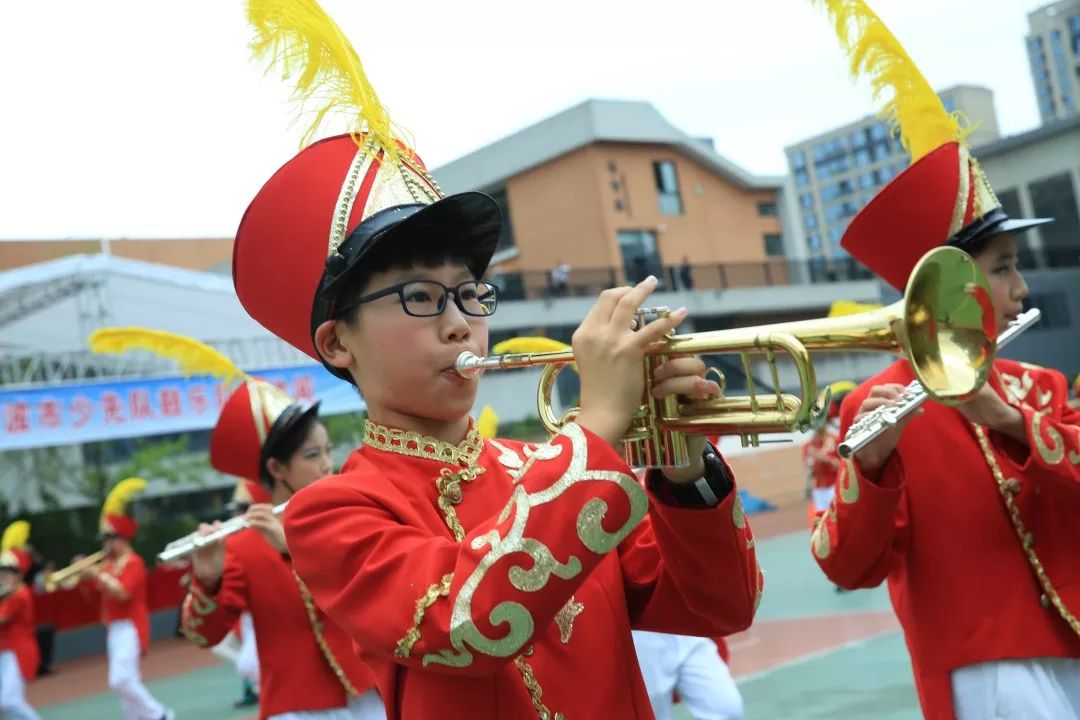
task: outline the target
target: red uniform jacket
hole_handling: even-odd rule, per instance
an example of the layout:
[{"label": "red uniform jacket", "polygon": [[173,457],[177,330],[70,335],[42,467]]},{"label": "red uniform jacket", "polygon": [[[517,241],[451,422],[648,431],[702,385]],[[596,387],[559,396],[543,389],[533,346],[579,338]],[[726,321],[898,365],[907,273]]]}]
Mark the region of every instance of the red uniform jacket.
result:
[{"label": "red uniform jacket", "polygon": [[836,473],[839,468],[838,439],[831,430],[827,430],[821,437],[815,435],[804,445],[803,450],[804,465],[809,466],[810,473],[813,480],[813,488],[824,488],[831,487],[835,481]]},{"label": "red uniform jacket", "polygon": [[40,652],[36,637],[32,595],[26,585],[20,585],[17,589],[0,601],[0,651],[10,650],[14,652],[24,679],[28,682],[36,678],[40,662]]},{"label": "red uniform jacket", "polygon": [[[320,624],[318,637],[313,630],[311,616],[287,556],[278,552],[254,529],[246,529],[226,539],[226,561],[220,587],[215,595],[209,595],[194,578],[182,607],[181,623],[184,634],[202,647],[212,647],[222,640],[229,631],[237,626],[240,615],[246,610],[251,612],[256,636],[260,673],[260,718],[284,713],[344,707],[348,701],[344,678],[359,695],[375,685],[373,673],[356,656],[346,635],[313,605],[311,609]],[[320,646],[320,639],[326,646],[326,652]],[[334,668],[326,655],[333,657]]]},{"label": "red uniform jacket", "polygon": [[666,505],[648,493],[609,444],[573,423],[548,444],[530,447],[515,441],[483,441],[473,430],[459,446],[369,424],[364,446],[350,457],[347,473],[326,478],[296,493],[285,514],[286,532],[297,572],[306,580],[318,604],[345,629],[376,673],[389,719],[523,719],[551,712],[551,718],[653,718],[637,662],[629,628],[702,635],[727,635],[751,624],[763,583],[754,552],[752,536],[735,489],[716,508],[688,509]]},{"label": "red uniform jacket", "polygon": [[102,621],[107,625],[115,620],[130,619],[138,632],[142,654],[146,653],[150,645],[149,614],[147,602],[147,574],[144,561],[139,555],[133,552],[127,552],[121,559],[107,558],[102,562],[100,572],[118,578],[128,597],[123,600],[115,598],[99,584],[102,600]]},{"label": "red uniform jacket", "polygon": [[[928,401],[923,414],[910,422],[876,483],[868,480],[852,462],[841,463],[836,497],[811,536],[814,556],[830,579],[846,588],[874,587],[887,578],[892,603],[903,628],[924,714],[932,720],[953,717],[950,671],[966,665],[1009,658],[1080,657],[1080,565],[1076,555],[1080,532],[1080,412],[1067,408],[1067,386],[1061,373],[1005,360],[995,361],[990,384],[1000,395],[1022,411],[1030,448],[1004,435],[975,428],[959,411]],[[865,396],[874,385],[891,382],[906,384],[914,378],[906,361],[898,361],[851,393],[841,408],[841,434],[845,433]]]}]

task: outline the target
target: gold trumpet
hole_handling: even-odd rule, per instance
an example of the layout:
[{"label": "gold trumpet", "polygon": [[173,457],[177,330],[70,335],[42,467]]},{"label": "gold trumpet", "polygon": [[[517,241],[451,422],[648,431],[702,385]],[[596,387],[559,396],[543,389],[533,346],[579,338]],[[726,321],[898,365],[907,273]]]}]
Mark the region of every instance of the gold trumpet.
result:
[{"label": "gold trumpet", "polygon": [[72,578],[78,575],[84,571],[101,563],[106,558],[106,553],[103,549],[92,554],[61,569],[48,574],[44,581],[44,585],[46,592],[52,592]]},{"label": "gold trumpet", "polygon": [[[647,351],[644,364],[645,384],[642,404],[623,437],[624,453],[630,467],[671,467],[689,464],[686,435],[738,435],[744,446],[758,446],[762,434],[807,430],[824,421],[830,398],[827,390],[821,406],[814,405],[819,394],[810,351],[879,351],[905,355],[930,398],[952,405],[972,397],[985,383],[996,349],[996,329],[988,282],[968,253],[946,245],[924,254],[912,272],[903,299],[886,307],[854,315],[681,335],[673,334]],[[671,358],[683,356],[738,353],[746,380],[747,396],[726,396],[724,374],[716,368],[709,368],[720,379],[721,397],[705,401],[684,401],[672,395],[660,401],[651,396],[653,369]],[[454,368],[464,377],[474,377],[487,370],[545,365],[537,391],[537,406],[541,422],[552,435],[581,411],[575,407],[556,418],[550,396],[557,374],[575,359],[571,350],[542,353],[517,353],[482,358],[468,352],[459,355]],[[755,390],[750,361],[753,354],[766,356],[775,392],[763,396]],[[799,385],[798,395],[781,392],[776,360],[779,352],[793,360]],[[667,308],[642,308],[635,315],[638,328],[652,315],[666,316]]]}]

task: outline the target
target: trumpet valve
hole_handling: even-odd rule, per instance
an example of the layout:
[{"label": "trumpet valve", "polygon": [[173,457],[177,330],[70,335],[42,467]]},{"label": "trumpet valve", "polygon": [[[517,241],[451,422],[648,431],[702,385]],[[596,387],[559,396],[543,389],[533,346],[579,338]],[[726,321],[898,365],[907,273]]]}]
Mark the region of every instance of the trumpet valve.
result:
[{"label": "trumpet valve", "polygon": [[671,315],[670,310],[667,306],[660,306],[656,307],[649,307],[639,308],[635,313],[632,323],[632,329],[636,331],[639,330],[650,321],[654,319],[665,318]]}]

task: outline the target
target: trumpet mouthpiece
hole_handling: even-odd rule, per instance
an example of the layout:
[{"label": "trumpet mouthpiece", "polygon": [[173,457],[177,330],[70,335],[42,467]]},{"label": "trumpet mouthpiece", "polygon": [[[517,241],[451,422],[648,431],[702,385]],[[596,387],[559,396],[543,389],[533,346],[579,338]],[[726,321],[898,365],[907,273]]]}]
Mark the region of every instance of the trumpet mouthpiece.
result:
[{"label": "trumpet mouthpiece", "polygon": [[459,355],[455,361],[454,368],[459,375],[465,378],[474,378],[481,374],[484,368],[484,363],[482,358],[469,351],[464,351]]}]

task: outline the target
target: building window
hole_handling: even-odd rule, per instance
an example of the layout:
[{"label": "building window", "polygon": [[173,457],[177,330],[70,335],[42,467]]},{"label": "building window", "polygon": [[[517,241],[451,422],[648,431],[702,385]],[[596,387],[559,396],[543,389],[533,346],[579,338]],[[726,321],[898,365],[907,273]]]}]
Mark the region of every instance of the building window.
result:
[{"label": "building window", "polygon": [[813,204],[813,197],[811,193],[804,193],[800,195],[800,206],[803,208],[812,208]]},{"label": "building window", "polygon": [[776,256],[784,256],[784,246],[781,234],[764,234],[763,237],[766,255],[771,257]]},{"label": "building window", "polygon": [[805,187],[809,185],[809,179],[808,174],[805,168],[800,168],[795,170],[795,181],[797,187]]},{"label": "building window", "polygon": [[1022,217],[1022,213],[1018,191],[1015,189],[1007,189],[1000,191],[996,191],[996,195],[1000,203],[1002,208],[1010,217],[1015,218]]},{"label": "building window", "polygon": [[840,242],[845,231],[847,223],[840,223],[829,228],[829,237],[831,249],[831,254],[835,254],[836,249],[840,247]]},{"label": "building window", "polygon": [[629,231],[618,231],[618,240],[627,282],[635,284],[643,280],[650,274],[654,275],[663,282],[664,275],[657,247],[655,232],[643,230],[631,230]]},{"label": "building window", "polygon": [[510,208],[507,193],[505,188],[501,188],[497,190],[488,190],[487,193],[494,199],[501,209],[502,219],[502,225],[496,249],[496,253],[516,247],[516,244],[512,229]]},{"label": "building window", "polygon": [[822,247],[821,238],[819,234],[815,233],[812,233],[807,236],[807,243],[809,248],[812,252],[812,254],[820,254]]},{"label": "building window", "polygon": [[813,229],[817,227],[817,217],[815,213],[811,212],[803,212],[804,227],[808,230]]},{"label": "building window", "polygon": [[1070,174],[1065,173],[1030,183],[1029,190],[1035,217],[1053,217],[1055,221],[1038,227],[1044,246],[1049,247],[1061,247],[1075,243],[1080,234],[1080,220],[1077,209],[1077,199]]},{"label": "building window", "polygon": [[757,201],[757,212],[759,216],[766,217],[773,217],[777,216],[777,206],[775,201]]},{"label": "building window", "polygon": [[659,199],[660,212],[665,215],[681,215],[683,212],[675,164],[671,161],[655,161],[653,164],[655,181]]}]

